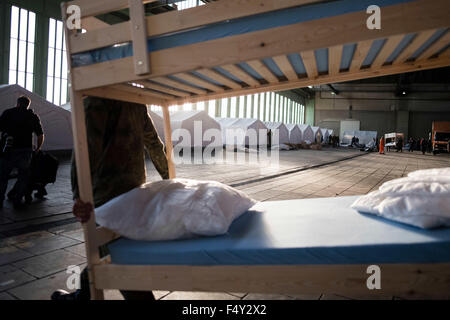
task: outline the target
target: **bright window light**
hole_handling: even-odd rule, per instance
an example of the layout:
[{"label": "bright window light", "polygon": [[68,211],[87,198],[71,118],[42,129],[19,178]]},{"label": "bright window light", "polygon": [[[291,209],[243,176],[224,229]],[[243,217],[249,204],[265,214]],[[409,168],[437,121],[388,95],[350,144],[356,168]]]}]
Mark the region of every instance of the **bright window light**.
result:
[{"label": "bright window light", "polygon": [[30,91],[33,91],[34,65],[35,39],[36,16],[34,12],[33,12],[12,5],[11,10],[10,46],[9,67],[9,75],[8,84],[17,84],[25,88]]},{"label": "bright window light", "polygon": [[65,40],[63,29],[63,23],[64,22],[49,18],[49,35],[48,54],[47,77],[47,94],[46,96],[47,100],[57,105],[62,105],[68,102],[68,80],[67,71],[68,69],[66,53]]}]

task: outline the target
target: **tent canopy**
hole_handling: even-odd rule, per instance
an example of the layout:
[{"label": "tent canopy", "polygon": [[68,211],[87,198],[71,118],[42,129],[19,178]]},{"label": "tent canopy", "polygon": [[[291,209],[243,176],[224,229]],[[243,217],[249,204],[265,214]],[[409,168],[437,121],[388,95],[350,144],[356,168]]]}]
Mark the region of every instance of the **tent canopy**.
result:
[{"label": "tent canopy", "polygon": [[[268,130],[265,124],[261,121],[257,119],[248,118],[238,119],[234,122],[227,128],[225,144],[232,145],[236,144],[238,145],[253,146],[260,146],[267,145],[267,132]],[[230,142],[230,138],[232,138]]]},{"label": "tent canopy", "polygon": [[[171,114],[171,119],[172,139],[174,146],[176,145],[184,147],[205,147],[211,144],[214,146],[222,146],[221,126],[217,121],[209,116],[207,112],[198,110],[191,110],[189,111],[178,111]],[[163,140],[164,137],[164,121],[161,112],[148,111],[153,120],[158,133]]]},{"label": "tent canopy", "polygon": [[300,128],[299,125],[295,124],[287,124],[286,127],[288,128],[289,132],[289,140],[291,144],[300,144],[302,141],[302,133]]},{"label": "tent canopy", "polygon": [[25,89],[18,85],[0,85],[0,114],[7,109],[15,107],[17,102],[17,98],[23,95],[29,97],[31,101],[30,108],[40,117],[45,136],[44,143],[42,149],[47,151],[62,150],[72,150],[73,146],[72,129],[71,112],[61,107],[55,105],[49,102],[40,96]]},{"label": "tent canopy", "polygon": [[323,138],[323,143],[327,143],[328,141],[329,133],[327,128],[320,128],[321,133]]},{"label": "tent canopy", "polygon": [[298,125],[302,135],[302,142],[310,143],[314,142],[315,138],[314,132],[311,127],[310,125],[304,124],[300,124],[302,125]]},{"label": "tent canopy", "polygon": [[321,142],[322,136],[323,136],[321,131],[320,128],[320,127],[315,126],[311,126],[311,128],[314,133],[314,137],[313,142]]},{"label": "tent canopy", "polygon": [[[272,133],[272,145],[277,145],[286,144],[290,142],[289,133],[289,131],[286,125],[281,122],[264,122],[265,126],[266,125],[267,129],[270,129]],[[274,140],[276,129],[278,133],[278,143],[276,143],[275,138]]]}]

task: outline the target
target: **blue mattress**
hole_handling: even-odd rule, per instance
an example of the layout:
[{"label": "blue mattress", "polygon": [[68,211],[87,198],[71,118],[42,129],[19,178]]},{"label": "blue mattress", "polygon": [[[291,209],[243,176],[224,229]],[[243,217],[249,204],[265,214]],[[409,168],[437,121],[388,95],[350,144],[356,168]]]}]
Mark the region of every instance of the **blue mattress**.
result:
[{"label": "blue mattress", "polygon": [[[415,0],[339,0],[300,6],[227,21],[185,31],[161,36],[152,37],[148,39],[148,51],[151,52],[166,49],[233,36],[309,21],[362,11],[366,12],[367,6],[375,4],[382,7],[410,2]],[[72,67],[78,67],[133,56],[133,50],[132,45],[128,43],[123,45],[109,47],[78,54],[72,55]],[[316,56],[319,66],[319,71],[326,71],[328,63],[328,52],[324,49],[316,51]],[[289,58],[295,70],[300,74],[304,73],[304,67],[299,55],[295,54]],[[272,61],[263,61],[273,73],[278,75],[279,71]],[[262,77],[251,69],[251,73],[257,79]],[[350,50],[348,54],[350,61],[354,51]],[[376,55],[376,47],[372,55]]]},{"label": "blue mattress", "polygon": [[119,239],[109,245],[112,262],[116,264],[143,265],[285,265],[308,264],[367,264],[390,263],[423,263],[450,262],[450,229],[424,230],[390,221],[375,216],[359,213],[349,207],[357,197],[340,197],[266,202],[261,202],[235,221],[226,235],[214,237],[205,237],[187,240],[154,242],[147,242]]}]

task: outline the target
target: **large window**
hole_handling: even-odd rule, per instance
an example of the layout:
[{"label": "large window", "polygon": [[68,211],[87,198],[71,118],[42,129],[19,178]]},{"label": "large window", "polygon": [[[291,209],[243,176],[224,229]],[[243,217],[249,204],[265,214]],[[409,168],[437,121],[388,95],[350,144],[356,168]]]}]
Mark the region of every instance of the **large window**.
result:
[{"label": "large window", "polygon": [[57,105],[61,105],[67,103],[68,99],[67,63],[65,41],[63,29],[63,22],[51,19],[49,21],[49,37],[48,56],[47,79],[47,100]]},{"label": "large window", "polygon": [[33,91],[34,56],[35,44],[35,35],[36,17],[35,13],[27,10],[12,6],[11,11],[11,22],[10,45],[9,74],[9,84],[17,84],[25,88],[30,91]]}]

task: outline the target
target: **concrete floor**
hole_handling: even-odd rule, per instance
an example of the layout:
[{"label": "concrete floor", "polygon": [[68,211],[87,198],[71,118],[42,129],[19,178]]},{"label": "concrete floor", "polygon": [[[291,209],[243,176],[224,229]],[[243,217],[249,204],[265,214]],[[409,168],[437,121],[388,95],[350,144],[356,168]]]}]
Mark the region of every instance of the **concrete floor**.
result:
[{"label": "concrete floor", "polygon": [[[236,187],[244,191],[256,200],[263,201],[356,195],[365,194],[378,188],[383,182],[403,176],[414,170],[450,166],[450,155],[433,156],[429,154],[409,153],[367,154],[354,150],[326,148],[322,151],[306,150],[280,152],[278,165],[247,163],[234,164],[227,156],[228,162],[221,164],[210,165],[204,164],[181,164],[176,167],[178,177],[206,180],[216,180]],[[7,201],[0,214],[0,299],[49,299],[51,293],[57,288],[65,288],[68,275],[65,270],[70,265],[86,266],[83,232],[80,224],[75,221],[71,213],[70,167],[68,159],[61,162],[57,183],[48,187],[49,197],[44,201],[34,203],[25,211],[15,211]],[[356,299],[365,297],[342,297],[339,293],[316,295],[265,295],[249,293],[208,293],[155,291],[155,296],[159,299],[170,300],[181,299]],[[123,299],[117,290],[110,290],[106,292],[106,299]],[[148,181],[158,179],[150,163],[148,163]],[[380,299],[391,299],[395,297],[381,295]]]}]

